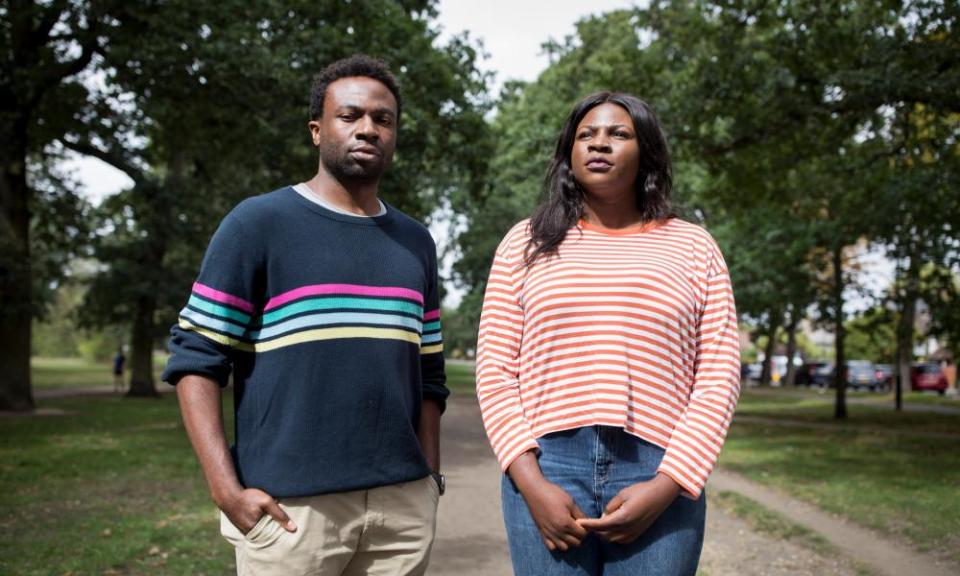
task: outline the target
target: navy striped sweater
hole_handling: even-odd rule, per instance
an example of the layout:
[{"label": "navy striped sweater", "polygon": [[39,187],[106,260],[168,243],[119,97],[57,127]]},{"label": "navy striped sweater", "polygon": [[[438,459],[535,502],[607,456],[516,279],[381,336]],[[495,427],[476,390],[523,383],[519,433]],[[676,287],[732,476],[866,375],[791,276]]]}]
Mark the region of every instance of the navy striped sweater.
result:
[{"label": "navy striped sweater", "polygon": [[324,209],[288,187],[244,201],[226,216],[212,239],[188,301],[170,335],[170,358],[162,379],[174,385],[186,374],[199,374],[226,384],[232,369],[234,379],[235,443],[231,449],[240,482],[278,497],[296,497],[384,486],[425,477],[430,473],[416,435],[423,398],[443,405],[449,393],[445,385],[435,244],[425,227],[388,205],[384,216],[358,218]]}]

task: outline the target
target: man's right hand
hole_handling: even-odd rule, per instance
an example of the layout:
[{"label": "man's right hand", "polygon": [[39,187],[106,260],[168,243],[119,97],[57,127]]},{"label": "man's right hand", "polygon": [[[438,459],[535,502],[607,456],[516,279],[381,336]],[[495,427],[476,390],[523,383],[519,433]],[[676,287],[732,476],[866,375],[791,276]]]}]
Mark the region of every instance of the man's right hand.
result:
[{"label": "man's right hand", "polygon": [[295,532],[297,527],[287,514],[271,496],[261,490],[250,488],[238,491],[218,500],[217,505],[226,515],[231,522],[245,535],[251,530],[264,515],[269,515],[288,532]]},{"label": "man's right hand", "polygon": [[569,494],[559,486],[546,479],[541,471],[535,454],[530,450],[517,458],[509,467],[508,473],[522,495],[540,532],[545,546],[550,550],[566,551],[571,547],[579,546],[588,532],[575,520],[586,517]]}]

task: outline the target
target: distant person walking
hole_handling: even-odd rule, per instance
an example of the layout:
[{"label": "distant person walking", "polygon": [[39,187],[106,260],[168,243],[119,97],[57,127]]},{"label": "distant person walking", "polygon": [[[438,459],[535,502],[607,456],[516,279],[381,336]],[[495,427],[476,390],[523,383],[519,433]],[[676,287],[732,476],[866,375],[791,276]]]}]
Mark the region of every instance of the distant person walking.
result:
[{"label": "distant person walking", "polygon": [[497,248],[484,299],[478,345],[477,392],[487,434],[504,471],[501,502],[516,575],[691,575],[696,572],[704,535],[705,507],[704,486],[720,452],[739,394],[739,344],[736,312],[726,264],[713,238],[702,228],[674,217],[669,202],[672,180],[669,152],[658,120],[645,103],[627,94],[603,92],[586,97],[574,107],[561,131],[545,183],[544,198],[531,217],[513,227]]},{"label": "distant person walking", "polygon": [[124,375],[126,359],[123,350],[123,345],[119,346],[115,355],[113,358],[113,391],[121,393],[125,390]]},{"label": "distant person walking", "polygon": [[[383,62],[360,54],[331,64],[316,77],[311,94],[310,136],[319,153],[318,171],[312,179],[243,201],[226,216],[209,244],[199,275],[170,339],[171,356],[162,379],[175,384],[186,429],[221,514],[221,534],[235,546],[239,575],[424,575],[434,537],[438,501],[445,488],[439,461],[440,418],[447,398],[441,330],[436,245],[425,227],[379,198],[379,182],[393,158],[403,104],[396,80]],[[221,411],[221,391],[232,370],[234,381],[235,445],[228,448]]]}]

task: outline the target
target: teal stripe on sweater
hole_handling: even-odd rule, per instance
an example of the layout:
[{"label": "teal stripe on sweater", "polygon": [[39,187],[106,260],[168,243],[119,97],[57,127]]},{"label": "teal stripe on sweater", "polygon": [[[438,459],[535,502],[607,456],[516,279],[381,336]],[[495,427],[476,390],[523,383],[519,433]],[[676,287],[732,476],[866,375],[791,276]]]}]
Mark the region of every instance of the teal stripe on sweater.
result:
[{"label": "teal stripe on sweater", "polygon": [[239,311],[213,303],[200,297],[194,293],[190,297],[187,305],[211,315],[232,320],[237,322],[245,326],[249,325],[251,321],[251,316]]},{"label": "teal stripe on sweater", "polygon": [[371,310],[381,312],[398,312],[410,314],[416,317],[422,317],[422,307],[407,301],[399,300],[343,297],[323,297],[298,301],[263,315],[261,324],[266,325],[274,323],[304,312],[343,309]]}]

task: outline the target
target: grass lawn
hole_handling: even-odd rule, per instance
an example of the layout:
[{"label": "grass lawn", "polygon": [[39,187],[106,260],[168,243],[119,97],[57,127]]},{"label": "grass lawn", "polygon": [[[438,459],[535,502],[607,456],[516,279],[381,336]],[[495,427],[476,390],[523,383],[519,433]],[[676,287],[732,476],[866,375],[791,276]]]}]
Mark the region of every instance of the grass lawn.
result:
[{"label": "grass lawn", "polygon": [[219,537],[216,510],[207,496],[206,487],[180,422],[175,398],[169,394],[160,399],[140,400],[105,396],[40,400],[39,407],[64,411],[63,415],[38,417],[10,416],[0,418],[0,567],[0,574],[230,574],[234,550]]},{"label": "grass lawn", "polygon": [[472,364],[468,365],[462,364],[453,364],[448,362],[446,365],[447,385],[453,393],[468,394],[473,394],[475,389],[475,380],[474,367]]},{"label": "grass lawn", "polygon": [[[0,574],[36,575],[59,574],[235,574],[233,548],[219,536],[219,518],[183,429],[173,394],[157,399],[132,399],[110,396],[39,399],[38,407],[64,413],[60,415],[0,417],[0,552]],[[111,385],[110,363],[91,363],[81,359],[34,358],[32,362],[35,389],[80,388]],[[473,392],[473,366],[448,365],[448,384],[455,393]],[[224,396],[228,430],[232,430],[232,397]],[[156,364],[158,374],[164,362],[158,357]]]},{"label": "grass lawn", "polygon": [[[84,388],[113,385],[112,362],[95,363],[81,358],[57,358],[35,357],[31,359],[33,388],[38,390],[64,388]],[[154,367],[157,384],[159,386],[159,376],[166,362],[166,354],[156,354],[154,360]],[[129,358],[125,378],[129,379]]]},{"label": "grass lawn", "polygon": [[[735,420],[720,460],[723,466],[851,519],[897,538],[904,537],[917,548],[960,562],[960,500],[956,497],[960,482],[960,415],[905,412],[897,414],[888,408],[849,405],[849,420],[837,424],[832,417],[832,397],[816,398],[781,397],[746,391],[741,400],[737,415],[810,423],[809,427],[784,426]],[[956,434],[954,438],[939,435]]]}]

